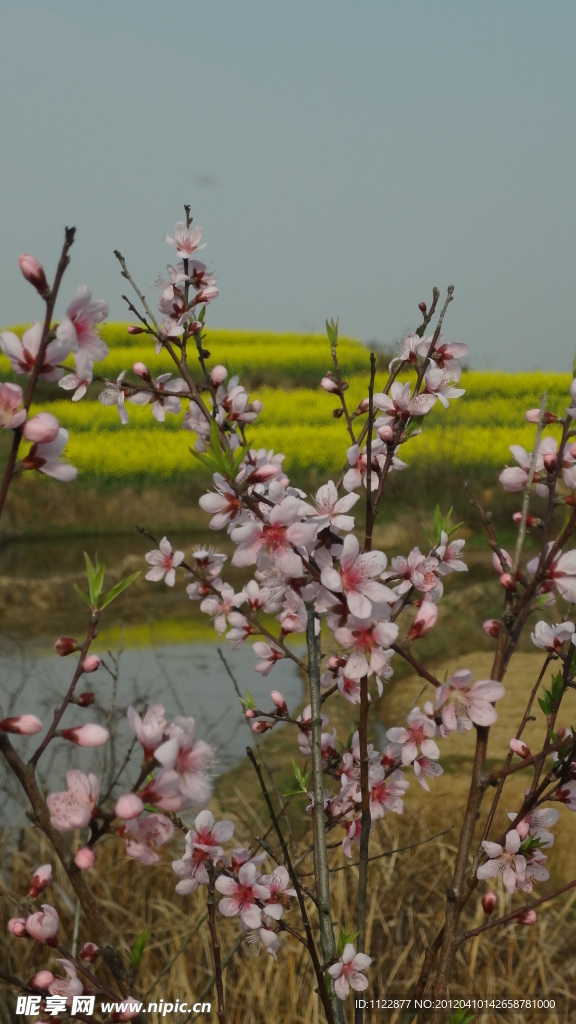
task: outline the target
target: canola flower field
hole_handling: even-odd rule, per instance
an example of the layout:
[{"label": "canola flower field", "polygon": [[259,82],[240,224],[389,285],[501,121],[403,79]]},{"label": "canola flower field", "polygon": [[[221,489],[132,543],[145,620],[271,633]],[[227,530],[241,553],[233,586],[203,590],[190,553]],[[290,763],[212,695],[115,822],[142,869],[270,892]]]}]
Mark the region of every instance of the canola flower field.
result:
[{"label": "canola flower field", "polygon": [[[340,402],[320,387],[320,380],[331,367],[330,347],[325,337],[209,330],[205,344],[212,354],[211,364],[223,362],[233,374],[249,380],[265,369],[264,380],[278,381],[278,386],[263,384],[249,388],[251,396],[260,398],[265,408],[256,423],[246,430],[252,445],[287,453],[285,467],[296,483],[315,482],[341,473],[350,441],[344,419],[331,415]],[[478,372],[464,372],[460,384],[467,392],[445,409],[438,403],[422,422],[422,433],[401,449],[401,459],[418,471],[495,474],[507,463],[514,463],[508,447],[513,443],[531,449],[536,426],[525,421],[525,410],[536,407],[544,390],[548,392],[548,409],[561,414],[566,407],[571,377],[567,374]],[[53,384],[45,393],[54,397],[35,408],[51,411],[71,433],[66,456],[79,470],[79,480],[88,484],[128,482],[145,485],[190,481],[203,489],[210,478],[189,452],[195,436],[181,429],[183,414],[167,416],[164,424],[157,424],[149,407],[127,404],[130,424],[122,426],[115,407],[105,407],[95,399],[96,388],[78,403]],[[157,356],[145,335],[127,335],[125,324],[108,324],[102,332],[111,354],[94,371],[113,380],[138,359],[146,363],[153,376],[171,369],[167,354]],[[343,376],[351,384],[345,395],[351,412],[367,393],[368,349],[353,339],[340,339],[338,350]],[[6,357],[0,355],[0,378],[17,380]],[[388,374],[384,367],[376,375],[376,392],[384,387]]]}]

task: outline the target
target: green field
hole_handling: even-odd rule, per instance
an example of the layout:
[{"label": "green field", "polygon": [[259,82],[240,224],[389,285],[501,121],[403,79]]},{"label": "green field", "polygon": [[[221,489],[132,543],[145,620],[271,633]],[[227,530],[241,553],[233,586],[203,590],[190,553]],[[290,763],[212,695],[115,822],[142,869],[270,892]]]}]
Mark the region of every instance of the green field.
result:
[{"label": "green field", "polygon": [[[252,381],[259,376],[277,383],[250,387],[251,396],[260,398],[265,406],[259,420],[246,431],[252,445],[286,453],[285,467],[297,482],[314,481],[340,473],[350,441],[344,420],[332,417],[339,400],[318,385],[331,364],[328,341],[322,336],[276,335],[210,330],[205,343],[212,353],[212,364],[224,362],[231,373]],[[462,375],[466,396],[453,401],[447,411],[438,403],[422,423],[423,433],[407,444],[400,453],[403,460],[420,472],[451,472],[461,477],[470,471],[483,478],[496,474],[506,462],[512,461],[508,446],[513,443],[530,449],[536,428],[525,421],[525,411],[538,405],[543,390],[548,390],[548,408],[561,414],[567,403],[571,375],[534,373],[512,374],[468,371]],[[97,384],[91,392],[92,397],[75,403],[56,385],[43,385],[42,401],[32,410],[49,409],[71,433],[66,457],[79,468],[79,480],[91,485],[128,481],[148,486],[193,478],[205,485],[207,478],[189,452],[195,436],[181,429],[182,415],[166,417],[164,425],[155,422],[150,408],[127,404],[130,420],[126,427],[120,423],[117,411],[94,400]],[[125,325],[109,324],[102,331],[112,351],[96,371],[112,379],[137,360],[145,361],[154,375],[171,369],[167,353],[157,356],[145,336],[128,336]],[[351,384],[345,396],[352,411],[366,394],[368,352],[359,342],[344,338],[338,345],[342,371]],[[17,380],[6,357],[0,357],[0,378]],[[388,373],[383,366],[377,374],[376,390],[384,388]]]}]

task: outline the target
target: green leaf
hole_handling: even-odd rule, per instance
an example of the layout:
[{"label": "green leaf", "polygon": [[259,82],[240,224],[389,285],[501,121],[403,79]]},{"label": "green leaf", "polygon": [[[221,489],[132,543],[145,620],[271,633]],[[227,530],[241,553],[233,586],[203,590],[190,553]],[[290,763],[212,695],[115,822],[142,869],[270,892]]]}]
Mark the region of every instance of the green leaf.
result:
[{"label": "green leaf", "polygon": [[84,593],[78,586],[79,585],[74,584],[74,588],[77,593],[87,605],[91,609],[91,602],[89,596]]},{"label": "green leaf", "polygon": [[332,350],[334,350],[337,348],[338,340],[338,330],[339,320],[334,321],[334,319],[329,320],[331,321],[326,320],[326,328],[327,334]]},{"label": "green leaf", "polygon": [[145,929],[140,935],[137,940],[132,951],[129,955],[129,960],[133,967],[138,967],[140,963],[149,935],[148,929]]},{"label": "green leaf", "polygon": [[360,933],[356,931],[348,933],[342,928],[338,936],[337,947],[337,954],[340,955],[343,953],[345,946],[349,943],[354,943]]},{"label": "green leaf", "polygon": [[137,579],[140,574],[139,570],[121,581],[111,588],[104,597],[100,605],[101,611],[109,604],[121,593]]},{"label": "green leaf", "polygon": [[554,703],[560,702],[564,689],[564,685],[563,676],[561,672],[552,677],[551,692],[551,696]]},{"label": "green leaf", "polygon": [[254,699],[250,692],[246,690],[246,696],[240,699],[243,706],[246,710],[256,710],[256,704]]},{"label": "green leaf", "polygon": [[543,712],[548,717],[552,712],[552,696],[549,690],[544,689],[544,698],[538,698],[538,702]]}]

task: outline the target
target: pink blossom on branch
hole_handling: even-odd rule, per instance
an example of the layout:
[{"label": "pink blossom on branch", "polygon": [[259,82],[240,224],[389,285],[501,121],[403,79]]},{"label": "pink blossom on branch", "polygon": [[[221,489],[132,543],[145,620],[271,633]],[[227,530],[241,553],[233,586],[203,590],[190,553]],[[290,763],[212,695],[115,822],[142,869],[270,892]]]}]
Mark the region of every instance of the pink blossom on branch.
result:
[{"label": "pink blossom on branch", "polygon": [[25,923],[26,930],[30,937],[41,943],[56,947],[58,944],[58,940],[57,936],[58,932],[59,920],[57,911],[51,905],[42,905],[42,910],[35,913],[26,918]]},{"label": "pink blossom on branch", "polygon": [[322,584],[327,590],[337,594],[343,593],[346,599],[351,613],[361,619],[370,617],[372,613],[372,603],[384,604],[395,602],[395,594],[387,587],[375,580],[375,576],[380,576],[386,567],[387,559],[383,552],[373,551],[361,554],[359,542],[355,536],[348,534],[345,538],[340,559],[340,570],[327,567],[322,570],[321,577]]},{"label": "pink blossom on branch", "polygon": [[90,290],[85,286],[79,286],[74,300],[66,310],[66,316],[56,329],[56,338],[68,346],[68,350],[73,352],[77,368],[84,372],[92,362],[103,360],[108,353],[108,347],[98,334],[95,325],[107,318],[109,309],[108,304],[102,300],[93,300]]},{"label": "pink blossom on branch", "polygon": [[4,429],[15,429],[23,424],[27,415],[26,410],[22,408],[23,402],[23,392],[19,385],[11,383],[0,383],[0,427]]},{"label": "pink blossom on branch", "polygon": [[328,972],[334,980],[334,989],[338,998],[342,1000],[346,999],[351,988],[356,991],[363,991],[368,988],[368,980],[363,972],[371,965],[372,958],[363,953],[357,953],[353,944],[347,943],[338,961],[328,968]]},{"label": "pink blossom on branch", "polygon": [[41,731],[43,727],[43,723],[35,716],[30,714],[25,714],[4,719],[0,721],[0,731],[17,734],[26,735],[32,735]]},{"label": "pink blossom on branch", "polygon": [[89,723],[84,725],[63,730],[61,736],[79,746],[86,747],[95,747],[100,746],[107,742],[109,738],[109,731],[96,723]]},{"label": "pink blossom on branch", "polygon": [[68,431],[60,427],[56,439],[48,443],[34,443],[30,450],[21,463],[22,470],[35,470],[63,482],[69,482],[76,479],[78,472],[77,468],[70,465],[60,458],[68,442]]},{"label": "pink blossom on branch", "polygon": [[50,814],[51,825],[58,831],[66,832],[87,826],[95,812],[100,794],[100,784],[98,778],[91,773],[87,776],[79,770],[71,770],[66,773],[67,791],[48,794],[46,801]]},{"label": "pink blossom on branch", "polygon": [[35,898],[49,885],[52,880],[52,868],[50,864],[44,864],[36,869],[30,881],[28,893],[31,898]]},{"label": "pink blossom on branch", "polygon": [[173,587],[175,583],[175,568],[179,566],[184,559],[184,551],[178,551],[174,552],[170,543],[165,536],[160,542],[158,549],[146,553],[145,559],[152,567],[146,574],[145,579],[151,581],[159,581],[163,579],[168,586]]},{"label": "pink blossom on branch", "polygon": [[[21,375],[26,375],[31,373],[38,357],[43,334],[43,324],[36,322],[24,332],[21,339],[13,332],[7,331],[0,333],[0,348],[8,357],[14,372]],[[57,381],[65,372],[57,366],[70,352],[68,345],[58,340],[51,340],[45,350],[40,375],[45,381]]]},{"label": "pink blossom on branch", "polygon": [[509,894],[513,893],[525,876],[526,866],[526,861],[524,856],[517,854],[521,844],[521,838],[517,830],[513,829],[507,833],[504,847],[494,842],[483,841],[482,846],[489,859],[477,869],[477,878],[482,879],[492,878],[502,876],[502,881]]},{"label": "pink blossom on branch", "polygon": [[38,292],[42,298],[47,299],[50,297],[50,290],[43,267],[35,257],[27,253],[21,254],[18,261],[20,269],[24,277]]},{"label": "pink blossom on branch", "polygon": [[436,689],[435,696],[435,707],[441,710],[443,724],[441,728],[442,736],[454,731],[465,731],[474,725],[491,726],[497,719],[497,714],[493,703],[505,695],[505,688],[499,681],[486,680],[473,683],[472,674],[467,670],[458,670],[447,682]]}]

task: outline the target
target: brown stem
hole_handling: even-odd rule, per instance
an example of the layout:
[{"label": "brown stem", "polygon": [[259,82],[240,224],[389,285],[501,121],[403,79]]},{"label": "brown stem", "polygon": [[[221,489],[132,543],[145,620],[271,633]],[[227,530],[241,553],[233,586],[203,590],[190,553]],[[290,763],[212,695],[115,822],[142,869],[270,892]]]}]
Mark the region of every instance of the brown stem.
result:
[{"label": "brown stem", "polygon": [[214,866],[210,861],[207,865],[209,879],[207,896],[208,918],[214,961],[214,970],[217,998],[217,1013],[219,1024],[226,1024],[226,1016],[224,1004],[224,996],[220,941],[216,924],[215,876]]}]

